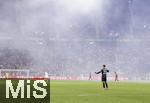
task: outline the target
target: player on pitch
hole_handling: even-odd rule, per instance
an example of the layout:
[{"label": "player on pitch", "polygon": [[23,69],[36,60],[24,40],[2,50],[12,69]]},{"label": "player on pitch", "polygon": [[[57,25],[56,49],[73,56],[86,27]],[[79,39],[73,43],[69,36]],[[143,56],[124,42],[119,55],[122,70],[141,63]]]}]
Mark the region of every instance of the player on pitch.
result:
[{"label": "player on pitch", "polygon": [[107,72],[109,72],[109,71],[106,67],[106,65],[103,65],[103,68],[98,72],[94,72],[97,74],[102,73],[102,77],[103,87],[104,89],[108,89],[107,78]]},{"label": "player on pitch", "polygon": [[113,72],[115,73],[115,82],[120,80],[118,80],[118,76],[117,72]]}]

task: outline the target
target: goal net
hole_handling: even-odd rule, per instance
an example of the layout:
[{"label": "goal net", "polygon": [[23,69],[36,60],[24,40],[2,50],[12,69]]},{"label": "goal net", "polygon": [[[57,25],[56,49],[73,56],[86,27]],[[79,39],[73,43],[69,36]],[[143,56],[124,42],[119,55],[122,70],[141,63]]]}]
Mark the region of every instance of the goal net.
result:
[{"label": "goal net", "polygon": [[16,69],[0,69],[0,78],[6,79],[4,78],[8,79],[6,78],[29,78],[29,73],[30,71],[29,70],[21,69],[22,70],[18,69],[20,70]]}]

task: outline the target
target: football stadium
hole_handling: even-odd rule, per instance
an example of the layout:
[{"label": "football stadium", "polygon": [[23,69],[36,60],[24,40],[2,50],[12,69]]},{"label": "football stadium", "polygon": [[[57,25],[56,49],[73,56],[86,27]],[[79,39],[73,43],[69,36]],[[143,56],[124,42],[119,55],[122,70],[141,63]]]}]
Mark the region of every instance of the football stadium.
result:
[{"label": "football stadium", "polygon": [[0,103],[150,103],[150,44],[150,8],[149,10],[150,0],[0,0]]}]

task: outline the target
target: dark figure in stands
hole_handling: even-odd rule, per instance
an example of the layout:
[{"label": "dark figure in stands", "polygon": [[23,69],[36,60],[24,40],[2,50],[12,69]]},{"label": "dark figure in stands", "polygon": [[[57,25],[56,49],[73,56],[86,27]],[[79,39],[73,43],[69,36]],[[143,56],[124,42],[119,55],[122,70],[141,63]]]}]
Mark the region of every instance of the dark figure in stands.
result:
[{"label": "dark figure in stands", "polygon": [[108,89],[107,78],[107,72],[109,72],[109,71],[106,67],[106,65],[103,65],[103,68],[98,72],[94,72],[97,74],[101,73],[102,75],[103,88],[106,89]]}]

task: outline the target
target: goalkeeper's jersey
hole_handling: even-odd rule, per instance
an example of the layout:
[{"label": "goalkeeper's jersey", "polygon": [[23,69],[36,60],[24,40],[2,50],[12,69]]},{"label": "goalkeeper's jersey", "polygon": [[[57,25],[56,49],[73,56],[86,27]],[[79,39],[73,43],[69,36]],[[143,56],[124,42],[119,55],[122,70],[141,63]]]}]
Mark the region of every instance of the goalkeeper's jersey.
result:
[{"label": "goalkeeper's jersey", "polygon": [[109,72],[109,69],[108,71],[105,67],[105,70],[104,68],[100,71],[102,74],[102,78],[106,78],[107,76],[107,72]]}]

